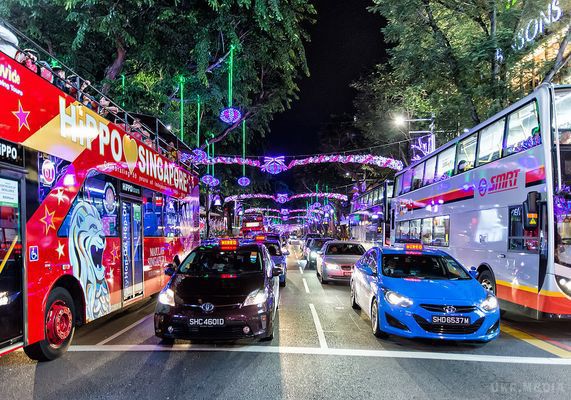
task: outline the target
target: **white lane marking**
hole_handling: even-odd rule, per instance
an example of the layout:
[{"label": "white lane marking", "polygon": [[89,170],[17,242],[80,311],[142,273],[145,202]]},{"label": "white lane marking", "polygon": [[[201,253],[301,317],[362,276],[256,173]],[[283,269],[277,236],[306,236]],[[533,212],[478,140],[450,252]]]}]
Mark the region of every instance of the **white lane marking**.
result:
[{"label": "white lane marking", "polygon": [[310,294],[308,293],[310,293],[309,288],[307,284],[307,282],[305,278],[302,278],[302,279],[306,293]]},{"label": "white lane marking", "polygon": [[146,345],[137,344],[133,345],[72,345],[67,351],[74,352],[152,352],[156,351],[171,352],[225,352],[248,353],[293,354],[362,357],[433,360],[481,362],[490,363],[547,365],[571,365],[571,359],[562,358],[482,355],[417,351],[401,351],[327,348],[303,347],[273,346],[259,346],[251,345],[231,347],[188,344],[176,344],[171,346],[163,345]]},{"label": "white lane marking", "polygon": [[319,341],[320,347],[322,349],[327,349],[328,347],[326,340],[325,335],[323,330],[318,316],[314,305],[310,303],[309,305],[312,315],[316,329]]},{"label": "white lane marking", "polygon": [[103,340],[96,344],[96,346],[104,345],[125,333],[131,329],[137,326],[145,321],[150,318],[153,317],[154,313],[146,316],[132,324],[121,330],[117,332],[111,336]]}]

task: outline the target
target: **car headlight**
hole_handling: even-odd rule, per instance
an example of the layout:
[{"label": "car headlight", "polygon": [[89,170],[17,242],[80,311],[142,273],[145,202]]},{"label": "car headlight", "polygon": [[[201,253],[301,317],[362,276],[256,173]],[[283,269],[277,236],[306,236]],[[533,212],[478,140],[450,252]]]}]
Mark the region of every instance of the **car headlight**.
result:
[{"label": "car headlight", "polygon": [[310,253],[310,257],[313,258],[317,258],[317,252],[315,251],[311,251]]},{"label": "car headlight", "polygon": [[489,294],[486,299],[481,302],[480,307],[486,311],[493,311],[497,309],[498,307],[498,302],[497,298],[493,295]]},{"label": "car headlight", "polygon": [[394,305],[404,307],[408,307],[412,305],[413,301],[407,297],[401,295],[393,291],[388,290],[385,294],[385,298],[388,303]]},{"label": "car headlight", "polygon": [[255,305],[260,305],[267,301],[268,295],[268,294],[265,290],[261,289],[259,289],[250,293],[245,300],[243,304],[243,306]]},{"label": "car headlight", "polygon": [[337,264],[329,263],[324,263],[324,267],[328,269],[335,270],[339,270],[340,268],[341,267]]},{"label": "car headlight", "polygon": [[173,290],[169,288],[164,288],[160,293],[158,299],[158,301],[162,304],[175,307],[174,294]]}]

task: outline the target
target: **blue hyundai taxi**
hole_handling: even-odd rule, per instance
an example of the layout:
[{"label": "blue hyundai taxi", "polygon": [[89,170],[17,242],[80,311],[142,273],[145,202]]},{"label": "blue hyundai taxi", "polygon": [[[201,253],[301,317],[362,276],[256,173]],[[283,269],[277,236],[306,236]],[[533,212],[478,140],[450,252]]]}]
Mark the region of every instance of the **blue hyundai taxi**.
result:
[{"label": "blue hyundai taxi", "polygon": [[496,297],[484,289],[476,279],[476,270],[468,271],[453,258],[444,251],[426,250],[419,244],[407,244],[405,249],[392,249],[375,247],[366,252],[357,263],[351,278],[351,302],[354,309],[361,308],[370,319],[373,334],[378,337],[385,337],[390,334],[411,338],[421,338],[487,342],[497,337],[500,331],[500,313]]}]

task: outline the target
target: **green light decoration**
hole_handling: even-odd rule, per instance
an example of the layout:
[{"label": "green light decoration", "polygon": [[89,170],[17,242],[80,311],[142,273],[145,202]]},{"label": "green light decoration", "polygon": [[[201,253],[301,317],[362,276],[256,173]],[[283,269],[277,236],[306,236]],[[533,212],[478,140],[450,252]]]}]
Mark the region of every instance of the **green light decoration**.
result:
[{"label": "green light decoration", "polygon": [[316,183],[316,202],[320,201],[319,200],[319,195],[318,197],[319,191],[319,183]]},{"label": "green light decoration", "polygon": [[[243,120],[242,123],[242,141],[243,146],[242,151],[242,158],[245,159],[246,157],[246,129],[245,120]],[[245,176],[245,164],[243,164],[242,167],[242,176]]]},{"label": "green light decoration", "polygon": [[126,106],[125,105],[125,100],[124,102],[125,94],[125,75],[123,74],[121,74],[122,93],[122,107]]},{"label": "green light decoration", "polygon": [[233,89],[233,76],[234,54],[234,47],[232,44],[230,48],[229,62],[228,83],[228,107],[230,108],[232,107]]},{"label": "green light decoration", "polygon": [[197,141],[196,145],[198,149],[200,146],[200,133],[201,113],[201,108],[200,95],[197,95]]},{"label": "green light decoration", "polygon": [[184,135],[184,87],[185,79],[184,75],[179,77],[180,91],[180,140],[183,141]]}]

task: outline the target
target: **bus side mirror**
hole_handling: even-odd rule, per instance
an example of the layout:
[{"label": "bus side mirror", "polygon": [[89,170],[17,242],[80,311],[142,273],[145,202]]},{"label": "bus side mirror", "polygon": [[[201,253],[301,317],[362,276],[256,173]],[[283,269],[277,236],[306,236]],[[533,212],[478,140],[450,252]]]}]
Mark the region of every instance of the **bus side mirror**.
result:
[{"label": "bus side mirror", "polygon": [[524,230],[530,231],[535,230],[538,226],[538,208],[539,210],[538,203],[540,199],[540,193],[536,191],[532,191],[527,194],[527,197],[523,204],[523,222]]}]

